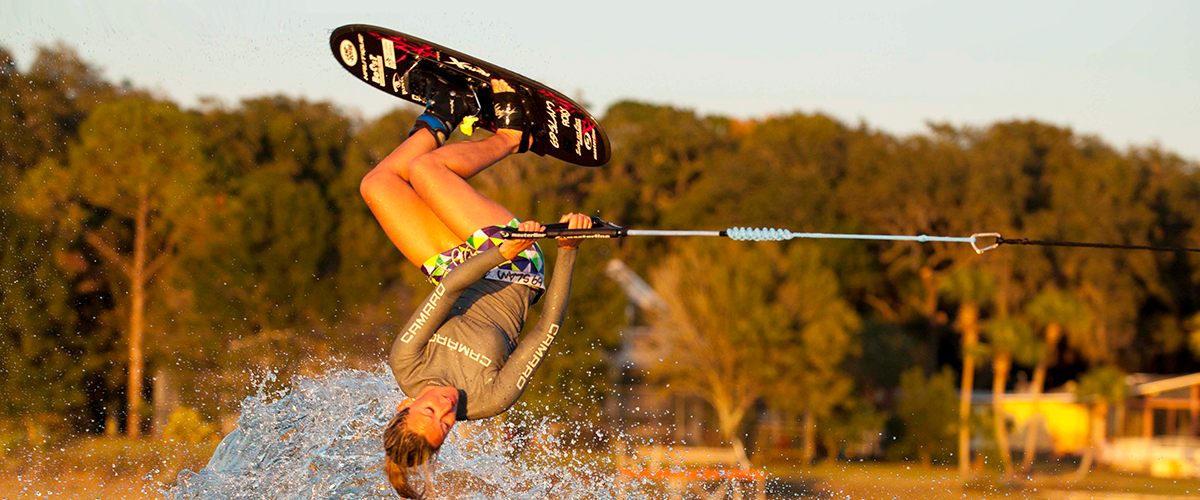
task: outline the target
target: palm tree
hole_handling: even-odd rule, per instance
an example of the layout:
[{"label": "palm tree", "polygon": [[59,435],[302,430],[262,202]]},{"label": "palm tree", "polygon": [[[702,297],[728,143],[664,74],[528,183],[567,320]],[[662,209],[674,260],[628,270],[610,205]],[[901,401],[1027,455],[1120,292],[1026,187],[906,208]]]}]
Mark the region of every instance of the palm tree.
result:
[{"label": "palm tree", "polygon": [[1032,427],[1035,416],[1041,417],[1040,401],[1048,368],[1057,359],[1057,347],[1064,334],[1070,335],[1090,329],[1092,316],[1085,303],[1073,295],[1057,290],[1047,290],[1040,293],[1029,302],[1025,310],[1026,314],[1040,330],[1043,336],[1043,352],[1033,374],[1030,389],[1033,412],[1027,425],[1022,470],[1029,474],[1036,455],[1037,433]]},{"label": "palm tree", "polygon": [[959,304],[958,316],[954,326],[962,334],[963,363],[959,410],[958,447],[959,471],[964,478],[969,470],[970,460],[970,430],[969,425],[971,392],[973,388],[976,352],[978,348],[980,328],[979,319],[981,306],[986,303],[994,296],[996,288],[996,278],[977,269],[965,268],[948,275],[941,284],[942,293]]},{"label": "palm tree", "polygon": [[1091,370],[1080,377],[1076,391],[1077,397],[1089,406],[1088,439],[1089,445],[1083,457],[1079,468],[1075,475],[1079,480],[1089,472],[1098,446],[1106,437],[1108,407],[1112,404],[1124,401],[1128,390],[1125,375],[1121,370],[1111,365],[1106,365]]},{"label": "palm tree", "polygon": [[1006,423],[1003,415],[1002,406],[1006,384],[1014,360],[1023,364],[1036,362],[1043,351],[1032,329],[1025,321],[1010,317],[1005,317],[989,321],[985,328],[992,358],[992,366],[994,375],[992,392],[994,425],[997,443],[1005,475],[1011,475],[1013,471]]}]

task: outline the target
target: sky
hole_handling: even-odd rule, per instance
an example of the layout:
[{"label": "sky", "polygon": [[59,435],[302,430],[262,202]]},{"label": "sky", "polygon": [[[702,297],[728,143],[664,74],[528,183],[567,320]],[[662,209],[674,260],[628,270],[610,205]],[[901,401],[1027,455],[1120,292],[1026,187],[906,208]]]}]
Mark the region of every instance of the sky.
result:
[{"label": "sky", "polygon": [[537,2],[282,1],[0,0],[0,44],[13,52],[22,68],[29,66],[37,45],[65,41],[114,81],[128,80],[191,107],[207,96],[233,104],[243,98],[277,93],[333,102],[368,120],[397,106],[399,101],[354,79],[334,60],[327,39],[334,28],[346,24],[374,24],[417,36],[519,72],[583,100],[598,117],[611,104],[628,98],[739,118],[757,118],[796,111],[827,113],[855,126],[860,122],[896,134],[923,133],[929,121],[978,126],[1009,119],[1037,119],[1099,136],[1119,148],[1156,144],[1200,162],[1200,29],[1200,1],[1014,1],[995,2],[867,0],[830,2],[736,0],[728,2],[679,1]]}]

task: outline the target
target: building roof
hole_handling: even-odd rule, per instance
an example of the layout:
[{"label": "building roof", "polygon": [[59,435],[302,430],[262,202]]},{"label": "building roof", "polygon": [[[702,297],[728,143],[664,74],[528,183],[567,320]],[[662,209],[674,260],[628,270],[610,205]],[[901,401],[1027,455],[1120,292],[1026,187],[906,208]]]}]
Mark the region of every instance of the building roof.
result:
[{"label": "building roof", "polygon": [[[1195,385],[1200,385],[1200,373],[1196,373],[1180,375],[1171,375],[1140,373],[1127,375],[1125,381],[1129,388],[1129,396],[1133,397],[1151,395],[1172,399],[1187,398],[1189,394],[1184,390]],[[1044,401],[1075,402],[1077,398],[1069,382],[1068,385],[1044,393],[1039,397]],[[992,396],[990,391],[977,389],[972,392],[972,402],[978,404],[990,404]],[[1006,392],[1003,397],[1008,401],[1020,401],[1032,399],[1032,395],[1024,390],[1019,392]]]},{"label": "building roof", "polygon": [[1195,373],[1191,374],[1174,376],[1165,376],[1165,378],[1158,378],[1164,376],[1148,374],[1134,374],[1126,378],[1130,386],[1130,395],[1152,395],[1185,388],[1195,385],[1200,385],[1200,373]]}]

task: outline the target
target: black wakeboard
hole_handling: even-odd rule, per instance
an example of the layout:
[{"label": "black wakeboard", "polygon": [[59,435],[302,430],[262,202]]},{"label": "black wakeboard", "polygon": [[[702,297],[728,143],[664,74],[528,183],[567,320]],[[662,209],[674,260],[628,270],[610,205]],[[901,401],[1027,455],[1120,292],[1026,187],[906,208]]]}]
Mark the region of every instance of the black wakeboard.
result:
[{"label": "black wakeboard", "polygon": [[578,165],[590,167],[604,165],[610,157],[609,141],[600,123],[582,107],[561,93],[527,77],[470,56],[409,35],[379,27],[355,24],[343,26],[335,30],[330,37],[331,48],[335,56],[347,71],[379,90],[420,105],[424,105],[422,75],[432,74],[453,87],[473,92],[479,104],[476,126],[492,131],[496,130],[490,82],[493,78],[505,80],[521,96],[526,108],[526,117],[534,143],[532,151]]}]

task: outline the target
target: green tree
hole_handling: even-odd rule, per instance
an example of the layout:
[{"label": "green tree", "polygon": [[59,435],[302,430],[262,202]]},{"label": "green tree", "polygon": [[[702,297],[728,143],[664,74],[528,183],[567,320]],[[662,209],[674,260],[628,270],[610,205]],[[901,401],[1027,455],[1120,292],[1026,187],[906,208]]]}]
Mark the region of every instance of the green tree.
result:
[{"label": "green tree", "polygon": [[[561,200],[573,209],[581,209],[627,227],[683,227],[712,223],[704,216],[738,193],[717,180],[718,172],[735,169],[740,165],[725,163],[737,144],[729,136],[729,129],[723,120],[699,117],[693,111],[626,101],[614,104],[606,112],[602,122],[615,146],[609,164],[597,169],[563,168],[562,162],[537,162],[543,169],[519,172],[533,174],[514,178],[512,171],[494,168],[480,177],[507,173],[505,191],[520,192],[514,186],[539,185],[539,195],[525,202],[532,209],[551,200]],[[614,241],[611,257],[619,258],[647,277],[655,265],[668,253],[670,242],[664,240]],[[515,213],[526,213],[521,204],[504,201]]]},{"label": "green tree", "polygon": [[[843,361],[854,352],[858,318],[839,296],[835,276],[822,266],[813,248],[797,245],[785,251],[777,245],[766,245],[696,242],[668,258],[651,276],[671,311],[655,322],[665,349],[664,362],[652,372],[673,391],[699,395],[713,405],[722,437],[740,447],[739,425],[757,399],[770,394],[769,404],[785,410],[806,412],[810,428],[815,429],[815,419],[825,415],[850,392],[852,380],[839,370]],[[807,438],[816,441],[812,431]]]},{"label": "green tree", "polygon": [[40,161],[65,160],[68,142],[76,134],[80,121],[100,102],[113,96],[113,88],[99,78],[99,71],[80,60],[73,50],[61,44],[50,47],[40,46],[28,71],[20,72],[10,53],[0,46],[0,278],[7,286],[0,286],[0,353],[6,404],[0,413],[44,420],[51,411],[65,417],[78,428],[93,428],[88,402],[89,396],[103,401],[105,390],[88,390],[87,386],[102,386],[110,335],[97,304],[103,304],[108,293],[90,256],[71,235],[60,232],[56,221],[21,210],[20,178]]},{"label": "green tree", "polygon": [[[0,149],[0,185],[11,187],[16,186],[20,172],[25,167],[33,163],[33,153],[32,140],[24,129],[24,115],[19,96],[24,87],[20,83],[22,78],[10,53],[0,46],[0,119],[0,140],[4,144]],[[4,189],[4,193],[11,193],[13,189]]]},{"label": "green tree", "polygon": [[[379,302],[385,292],[395,287],[407,290],[420,283],[415,273],[406,281],[403,271],[411,266],[388,239],[359,193],[359,184],[364,176],[388,155],[408,132],[417,115],[413,111],[397,109],[357,128],[347,146],[346,165],[329,192],[338,209],[336,232],[338,270],[335,276],[339,299],[345,309],[365,311]],[[372,315],[370,322],[384,322],[388,314]],[[401,304],[388,301],[383,310],[389,311]],[[420,293],[411,293],[409,297],[413,303],[423,298]]]},{"label": "green tree", "polygon": [[0,150],[0,166],[6,181],[15,184],[21,171],[34,166],[41,160],[66,161],[69,142],[77,136],[80,125],[95,107],[119,94],[120,90],[103,80],[99,70],[83,61],[72,48],[62,43],[49,46],[39,46],[27,72],[20,73],[7,50],[0,48],[0,115],[6,118],[0,121],[0,139],[5,144]]},{"label": "green tree", "polygon": [[[210,322],[205,328],[229,334],[216,337],[204,347],[219,352],[200,383],[217,384],[217,408],[235,406],[257,370],[269,365],[282,380],[309,370],[334,355],[356,362],[367,352],[376,360],[385,343],[381,339],[393,301],[383,301],[383,290],[395,280],[401,258],[379,230],[368,225],[356,184],[368,167],[360,159],[375,154],[375,144],[368,141],[353,159],[348,156],[355,123],[330,103],[276,96],[247,99],[232,107],[210,102],[203,107],[198,126],[202,132],[203,150],[212,160],[212,177],[219,192],[220,209],[213,221],[218,233],[239,235],[215,242],[207,255],[198,256],[187,264],[193,271],[197,307]],[[370,139],[378,127],[371,123],[364,131]],[[364,331],[379,342],[364,341]],[[390,137],[393,148],[400,136]]]},{"label": "green tree", "polygon": [[219,217],[212,222],[220,233],[238,235],[212,243],[211,253],[190,262],[200,311],[212,322],[204,329],[227,334],[215,336],[204,347],[215,353],[208,367],[218,376],[211,382],[221,389],[214,402],[220,407],[234,407],[264,366],[276,372],[282,381],[303,370],[310,363],[336,356],[351,358],[357,351],[332,348],[363,341],[362,337],[340,338],[334,329],[338,322],[335,281],[323,267],[334,242],[336,218],[328,209],[319,189],[309,180],[298,180],[279,170],[264,168],[236,178]]},{"label": "green tree", "polygon": [[[993,194],[992,204],[1003,204],[1007,220],[986,221],[999,231],[1036,235],[1044,239],[1130,243],[1157,240],[1147,187],[1152,185],[1150,172],[1135,168],[1112,148],[1094,137],[1076,135],[1069,129],[1031,121],[1010,121],[967,132],[971,169],[979,172],[980,186]],[[1133,341],[1140,307],[1151,293],[1160,293],[1155,260],[1160,257],[1152,252],[1098,252],[1067,248],[1052,248],[1014,253],[1007,272],[998,272],[1004,295],[998,307],[1018,304],[1031,298],[1048,285],[1071,290],[1092,309],[1106,313],[1096,318],[1093,327],[1067,339],[1073,351],[1091,362],[1113,361],[1117,351]]]},{"label": "green tree", "polygon": [[[1066,332],[1076,332],[1085,331],[1090,328],[1092,316],[1082,301],[1063,291],[1049,289],[1038,294],[1026,305],[1024,312],[1042,332],[1041,346],[1043,350],[1038,359],[1031,381],[1030,389],[1035,416],[1041,417],[1040,402],[1048,368],[1058,358],[1058,345]],[[1031,469],[1036,453],[1038,433],[1033,431],[1033,415],[1027,426],[1022,469],[1028,474]]]},{"label": "green tree", "polygon": [[63,243],[33,220],[5,206],[0,211],[0,275],[0,330],[0,415],[25,419],[29,426],[40,416],[53,412],[65,413],[84,404],[84,394],[80,387],[88,371],[96,368],[97,359],[89,356],[87,339],[76,335],[76,313],[71,307],[71,277],[55,265],[56,258],[74,260],[74,256],[54,247]]},{"label": "green tree", "polygon": [[1106,438],[1107,430],[1107,416],[1110,405],[1122,403],[1126,397],[1128,389],[1124,373],[1117,367],[1110,365],[1104,365],[1092,369],[1080,377],[1076,390],[1077,397],[1089,406],[1088,435],[1088,447],[1075,476],[1081,477],[1089,473],[1097,449]]},{"label": "green tree", "polygon": [[719,180],[730,203],[707,201],[708,205],[721,210],[717,213],[730,218],[730,225],[741,224],[764,225],[785,224],[794,228],[799,224],[815,227],[833,226],[841,210],[835,202],[836,186],[844,179],[848,169],[849,146],[854,133],[841,123],[827,116],[794,113],[767,119],[759,123],[741,124],[739,128],[745,129],[738,144],[738,154],[730,168],[723,169]]},{"label": "green tree", "polygon": [[818,432],[818,422],[829,420],[835,408],[846,403],[854,388],[854,381],[845,370],[846,365],[861,352],[860,333],[861,321],[857,314],[842,296],[837,276],[820,261],[821,253],[809,245],[793,245],[788,247],[784,256],[786,266],[777,277],[779,281],[775,307],[781,307],[790,314],[786,328],[794,332],[792,340],[787,338],[788,331],[766,332],[771,346],[771,363],[779,367],[770,382],[772,389],[768,405],[785,411],[802,415],[805,429],[802,458],[808,464],[814,459]]},{"label": "green tree", "polygon": [[828,461],[835,461],[843,452],[848,459],[856,458],[859,450],[868,445],[878,442],[879,430],[883,427],[885,415],[877,410],[868,402],[858,397],[850,396],[842,399],[832,410],[821,434],[821,440],[826,451]]},{"label": "green tree", "polygon": [[1039,356],[1043,354],[1043,349],[1039,344],[1033,331],[1025,321],[1012,317],[1005,317],[990,320],[984,328],[992,361],[993,380],[992,393],[992,408],[997,446],[1000,454],[1004,474],[1011,475],[1014,471],[1010,453],[1007,424],[1003,409],[1004,396],[1009,374],[1014,360],[1022,364],[1038,362]]},{"label": "green tree", "polygon": [[914,367],[901,374],[900,389],[901,397],[897,405],[897,415],[904,423],[904,435],[897,448],[903,452],[917,456],[921,463],[927,466],[931,465],[933,458],[950,452],[948,444],[955,434],[957,412],[954,385],[954,374],[948,366],[927,378],[919,367]]},{"label": "green tree", "polygon": [[[324,190],[338,187],[336,182],[346,164],[347,145],[352,135],[353,121],[344,116],[332,103],[315,102],[278,95],[247,99],[233,109],[213,102],[205,108],[200,126],[203,130],[205,152],[212,157],[217,177],[222,180],[234,179],[263,168],[281,171],[297,178],[313,180]],[[398,144],[403,136],[392,138]]]},{"label": "green tree", "polygon": [[332,307],[331,286],[324,286],[319,280],[321,266],[335,221],[317,187],[309,180],[296,181],[285,173],[263,169],[238,178],[235,197],[228,198],[228,216],[221,221],[228,232],[239,236],[221,241],[215,253],[220,258],[210,262],[209,286],[221,286],[220,296],[224,298],[234,317],[241,319],[244,330],[270,336],[316,319],[330,317]]},{"label": "green tree", "polygon": [[[965,234],[977,231],[980,209],[991,205],[978,203],[963,186],[972,185],[972,172],[961,145],[960,132],[944,125],[932,125],[931,136],[917,136],[902,140],[878,134],[866,136],[851,143],[848,174],[838,188],[837,205],[843,207],[849,219],[860,221],[865,230],[896,234]],[[925,321],[929,349],[928,368],[931,373],[937,366],[937,345],[944,326],[943,314],[940,309],[938,283],[949,267],[970,252],[960,245],[935,243],[919,245],[898,243],[879,246],[874,259],[879,267],[870,269],[876,281],[864,299],[884,320],[893,323],[907,322],[914,312]],[[865,135],[861,131],[853,137]]]},{"label": "green tree", "polygon": [[[696,116],[694,112],[669,107],[624,101],[615,104],[607,110],[603,123],[616,147],[609,163],[599,170],[590,173],[585,185],[588,195],[587,206],[628,227],[665,227],[682,222],[692,222],[698,219],[694,204],[681,204],[681,198],[696,196],[710,187],[701,183],[721,151],[728,151],[733,145],[722,134],[727,131],[719,120],[708,120]],[[712,207],[712,199],[707,199],[704,207]]]},{"label": "green tree", "polygon": [[[78,143],[71,146],[66,166],[47,163],[29,172],[24,181],[26,206],[36,213],[57,213],[64,220],[76,223],[84,241],[102,257],[112,279],[123,292],[122,305],[128,319],[124,326],[128,349],[126,394],[127,402],[127,432],[134,437],[140,432],[148,291],[159,272],[175,260],[182,246],[196,242],[196,234],[203,234],[203,216],[208,210],[204,196],[206,168],[191,118],[171,105],[133,95],[99,106],[82,125]],[[102,220],[80,224],[86,209],[95,209],[107,214]]]},{"label": "green tree", "polygon": [[[723,265],[739,262],[722,260],[713,244],[695,246],[669,258],[652,274],[652,282],[669,306],[669,314],[653,319],[665,352],[662,363],[652,368],[651,375],[672,392],[702,397],[714,408],[720,435],[736,447],[741,448],[740,426],[747,412],[766,392],[766,384],[772,367],[762,361],[770,351],[763,333],[782,331],[785,327],[783,319],[767,299],[775,279],[773,267],[759,264]],[[727,255],[755,258],[762,256],[744,247],[730,247]]]},{"label": "green tree", "polygon": [[958,439],[957,455],[960,474],[965,477],[969,470],[970,460],[970,433],[971,395],[974,384],[974,373],[980,333],[980,309],[994,296],[996,285],[994,276],[973,268],[963,268],[948,276],[941,285],[942,293],[958,302],[959,308],[955,326],[962,336],[962,379],[960,393]]}]

